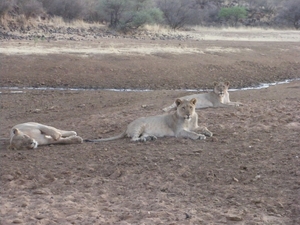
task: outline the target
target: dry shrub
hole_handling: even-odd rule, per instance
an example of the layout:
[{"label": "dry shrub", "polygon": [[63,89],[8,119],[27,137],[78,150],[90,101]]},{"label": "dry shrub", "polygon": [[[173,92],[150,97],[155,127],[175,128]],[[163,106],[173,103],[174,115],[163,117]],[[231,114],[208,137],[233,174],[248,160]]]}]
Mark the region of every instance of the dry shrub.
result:
[{"label": "dry shrub", "polygon": [[64,20],[69,21],[76,19],[82,19],[85,11],[85,1],[83,0],[43,0],[42,2],[44,7],[47,12],[48,13],[53,16],[61,16]]},{"label": "dry shrub", "polygon": [[25,15],[26,19],[28,19],[32,17],[36,17],[43,13],[44,12],[43,8],[42,3],[36,0],[20,0],[18,1],[19,13]]},{"label": "dry shrub", "polygon": [[146,24],[143,28],[143,29],[148,31],[151,32],[159,33],[163,34],[175,31],[169,27],[163,25],[157,24]]},{"label": "dry shrub", "polygon": [[12,0],[0,0],[0,16],[3,20],[4,16],[8,13],[8,11],[12,10],[14,5],[14,1]]}]

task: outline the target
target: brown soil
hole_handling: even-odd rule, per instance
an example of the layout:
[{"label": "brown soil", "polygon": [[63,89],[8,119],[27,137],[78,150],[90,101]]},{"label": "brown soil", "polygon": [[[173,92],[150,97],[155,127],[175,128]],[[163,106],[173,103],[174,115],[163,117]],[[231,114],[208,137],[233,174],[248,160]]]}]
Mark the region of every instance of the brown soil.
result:
[{"label": "brown soil", "polygon": [[[102,143],[85,143],[78,145],[62,145],[40,146],[34,150],[6,151],[7,141],[1,139],[0,162],[1,195],[0,224],[7,224],[206,224],[300,224],[300,138],[300,81],[294,81],[288,84],[282,84],[263,89],[231,92],[231,100],[245,103],[242,107],[198,110],[199,124],[205,125],[214,133],[214,137],[196,141],[178,138],[163,138],[143,143],[135,143],[125,139]],[[68,130],[74,130],[84,138],[108,137],[120,133],[130,121],[142,116],[160,114],[162,108],[172,103],[175,98],[191,93],[180,89],[211,88],[214,81],[228,80],[234,88],[252,86],[260,83],[300,78],[300,46],[298,42],[204,41],[181,41],[106,40],[77,42],[67,41],[39,43],[6,41],[0,43],[7,51],[0,55],[1,87],[60,87],[153,89],[148,92],[115,92],[104,90],[25,90],[15,93],[7,89],[1,89],[1,137],[8,137],[9,129],[17,123],[35,121]],[[38,52],[38,47],[64,49],[67,45],[69,49],[108,49],[115,51],[122,47],[130,47],[131,53],[126,54],[61,52],[45,54]],[[141,49],[141,45],[165,49],[168,45],[179,53],[163,51],[136,53],[131,49]],[[11,54],[12,49],[22,50],[24,45],[33,51],[29,54]],[[187,54],[180,52],[180,48],[186,49]],[[112,47],[110,43],[121,44]]]}]

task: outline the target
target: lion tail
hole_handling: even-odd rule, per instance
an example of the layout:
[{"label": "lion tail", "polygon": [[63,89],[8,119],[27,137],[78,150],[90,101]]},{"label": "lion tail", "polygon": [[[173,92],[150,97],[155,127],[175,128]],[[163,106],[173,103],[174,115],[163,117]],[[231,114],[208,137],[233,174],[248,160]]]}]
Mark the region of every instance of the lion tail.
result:
[{"label": "lion tail", "polygon": [[126,131],[124,131],[124,132],[116,136],[108,138],[94,139],[86,139],[83,141],[88,142],[101,142],[115,140],[120,139],[126,136]]}]

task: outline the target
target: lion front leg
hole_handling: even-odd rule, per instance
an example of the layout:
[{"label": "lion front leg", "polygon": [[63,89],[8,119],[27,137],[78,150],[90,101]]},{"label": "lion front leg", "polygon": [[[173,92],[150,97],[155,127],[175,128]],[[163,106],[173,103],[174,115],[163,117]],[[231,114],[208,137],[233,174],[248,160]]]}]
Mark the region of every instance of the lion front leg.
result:
[{"label": "lion front leg", "polygon": [[243,104],[240,102],[227,102],[229,103],[225,103],[228,105],[238,107],[238,106],[242,106]]},{"label": "lion front leg", "polygon": [[77,136],[73,135],[75,136],[63,137],[59,138],[61,139],[55,140],[49,140],[49,144],[72,144],[83,143],[83,139],[79,136]]},{"label": "lion front leg", "polygon": [[40,124],[39,127],[38,127],[42,134],[51,136],[54,140],[59,140],[62,136],[62,135],[59,131],[59,130],[53,127]]},{"label": "lion front leg", "polygon": [[205,136],[212,137],[213,135],[214,134],[210,131],[209,131],[207,127],[203,126],[199,126],[193,131],[199,131],[205,135]]},{"label": "lion front leg", "polygon": [[62,134],[62,137],[64,137],[77,136],[77,133],[74,131],[68,131],[56,129]]},{"label": "lion front leg", "polygon": [[202,130],[202,133],[207,136],[210,137],[214,136],[213,135],[213,133],[206,128],[208,127],[204,127]]},{"label": "lion front leg", "polygon": [[200,134],[192,131],[185,130],[181,130],[178,134],[177,136],[188,138],[195,140],[199,139],[202,140],[206,139],[205,135]]},{"label": "lion front leg", "polygon": [[60,139],[59,142],[61,141],[61,143],[70,144],[83,143],[83,139],[79,136],[74,135],[72,136],[71,136],[63,138]]}]

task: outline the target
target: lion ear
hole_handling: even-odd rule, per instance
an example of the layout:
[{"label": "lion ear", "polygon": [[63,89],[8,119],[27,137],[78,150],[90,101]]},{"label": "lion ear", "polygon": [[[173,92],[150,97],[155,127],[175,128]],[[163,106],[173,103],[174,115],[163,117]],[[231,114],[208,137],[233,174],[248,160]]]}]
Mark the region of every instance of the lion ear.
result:
[{"label": "lion ear", "polygon": [[19,129],[15,128],[13,130],[13,134],[17,135],[18,134],[20,133]]},{"label": "lion ear", "polygon": [[226,81],[225,84],[227,86],[229,86],[230,82]]},{"label": "lion ear", "polygon": [[191,102],[194,106],[195,105],[197,101],[196,98],[192,98],[190,101],[190,104]]},{"label": "lion ear", "polygon": [[214,87],[218,85],[218,82],[215,82],[213,83]]},{"label": "lion ear", "polygon": [[176,106],[179,106],[182,102],[182,100],[180,99],[176,99],[175,104],[176,102]]}]

